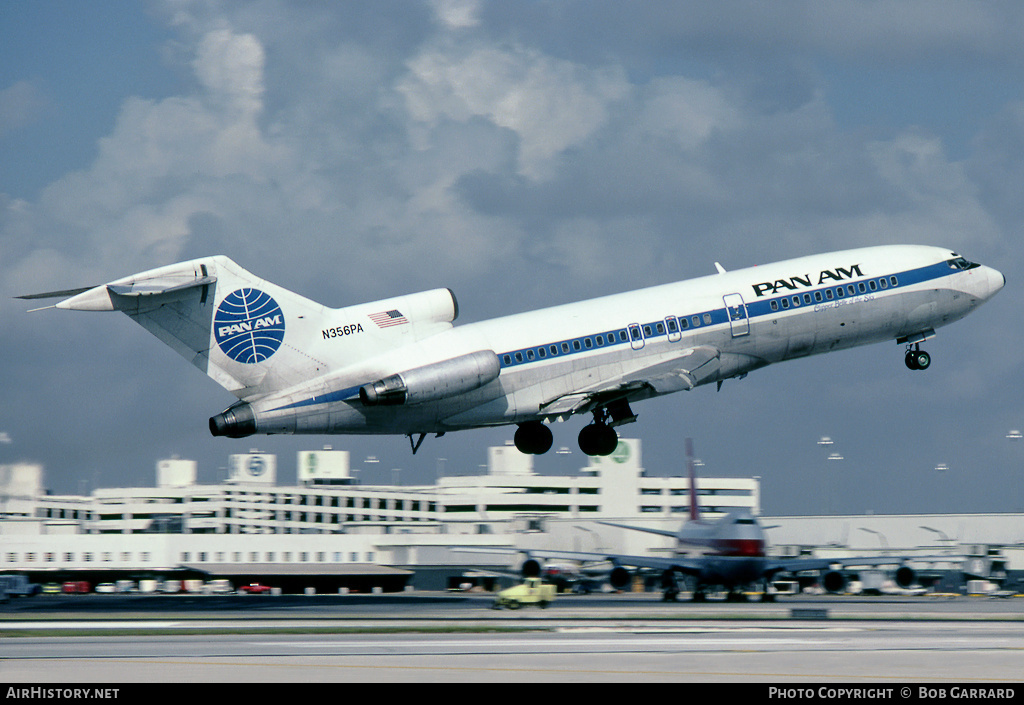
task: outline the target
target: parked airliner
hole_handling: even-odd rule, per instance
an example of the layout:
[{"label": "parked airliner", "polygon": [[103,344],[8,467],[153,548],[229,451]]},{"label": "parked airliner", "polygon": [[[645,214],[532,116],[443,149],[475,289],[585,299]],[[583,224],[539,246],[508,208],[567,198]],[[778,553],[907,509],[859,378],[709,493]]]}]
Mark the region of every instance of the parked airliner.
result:
[{"label": "parked airliner", "polygon": [[142,272],[98,286],[21,298],[63,298],[56,309],[124,312],[236,396],[240,400],[208,421],[212,435],[240,438],[256,434],[407,434],[414,453],[427,434],[516,423],[515,445],[527,454],[548,452],[554,440],[548,424],[579,414],[593,415],[578,437],[580,449],[588,455],[609,455],[618,444],[614,427],[635,420],[632,402],[735,378],[776,362],[887,340],[906,345],[905,365],[918,371],[929,367],[931,357],[919,347],[941,326],[962,318],[1001,289],[1006,281],[999,272],[938,247],[897,245],[831,252],[728,272],[716,263],[718,274],[454,327],[459,308],[452,291],[442,288],[334,310],[254,276],[225,256],[212,256]]},{"label": "parked airliner", "polygon": [[[603,525],[674,538],[671,556],[665,557],[537,549],[453,546],[451,550],[464,553],[521,554],[525,556],[519,570],[524,577],[543,576],[546,572],[540,561],[547,559],[576,561],[594,568],[607,564],[607,581],[616,589],[627,589],[638,569],[660,572],[664,601],[675,601],[680,590],[680,579],[689,583],[693,601],[703,601],[710,592],[723,587],[729,600],[746,600],[744,590],[759,585],[763,601],[773,601],[774,594],[767,585],[780,573],[818,573],[826,590],[835,593],[844,591],[848,583],[842,569],[854,567],[894,566],[894,583],[904,589],[911,587],[917,575],[902,557],[894,556],[870,556],[839,558],[770,557],[764,529],[750,509],[736,509],[716,519],[707,519],[701,516],[692,440],[685,438],[689,485],[689,518],[676,530],[626,525],[613,522],[599,521]],[[917,560],[941,560],[949,557],[923,556]]]}]

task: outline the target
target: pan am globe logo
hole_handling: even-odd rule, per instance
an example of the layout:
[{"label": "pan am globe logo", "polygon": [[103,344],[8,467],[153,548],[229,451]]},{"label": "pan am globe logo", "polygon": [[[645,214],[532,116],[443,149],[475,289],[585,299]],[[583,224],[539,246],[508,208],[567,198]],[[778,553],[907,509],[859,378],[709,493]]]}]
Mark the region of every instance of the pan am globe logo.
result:
[{"label": "pan am globe logo", "polygon": [[214,331],[217,344],[226,355],[235,361],[246,364],[256,364],[269,358],[281,347],[285,332],[285,324],[282,310],[275,300],[266,293],[254,288],[243,288],[235,291],[224,298],[217,309],[214,320]]}]

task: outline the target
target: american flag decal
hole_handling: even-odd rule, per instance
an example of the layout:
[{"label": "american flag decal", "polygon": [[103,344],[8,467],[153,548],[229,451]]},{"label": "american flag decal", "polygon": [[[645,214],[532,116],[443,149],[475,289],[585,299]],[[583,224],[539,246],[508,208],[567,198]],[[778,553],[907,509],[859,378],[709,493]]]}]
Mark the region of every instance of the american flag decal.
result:
[{"label": "american flag decal", "polygon": [[378,327],[385,328],[408,323],[408,321],[397,309],[388,311],[370,314],[369,317]]}]

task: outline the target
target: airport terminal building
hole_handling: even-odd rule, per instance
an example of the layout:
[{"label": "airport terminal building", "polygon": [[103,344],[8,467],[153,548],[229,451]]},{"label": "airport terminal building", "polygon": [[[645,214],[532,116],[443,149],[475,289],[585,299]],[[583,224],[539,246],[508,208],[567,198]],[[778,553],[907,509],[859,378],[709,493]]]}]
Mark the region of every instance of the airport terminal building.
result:
[{"label": "airport terminal building", "polygon": [[[682,472],[673,477],[649,476],[643,468],[639,440],[623,439],[613,456],[593,458],[573,476],[536,475],[530,457],[509,446],[489,448],[486,474],[445,476],[430,486],[367,486],[354,481],[346,450],[300,451],[296,487],[277,486],[277,457],[257,452],[231,456],[227,480],[218,484],[196,485],[196,462],[177,458],[158,461],[156,487],[98,489],[86,496],[54,496],[43,492],[42,468],[36,465],[0,466],[0,572],[27,573],[33,581],[44,583],[83,580],[92,583],[149,579],[230,580],[235,586],[257,581],[290,592],[322,592],[449,588],[481,570],[513,571],[520,559],[507,553],[452,552],[452,546],[503,549],[545,549],[608,553],[667,555],[673,546],[670,538],[605,526],[602,520],[675,530],[689,515],[689,482]],[[889,550],[911,557],[929,555],[931,567],[960,571],[965,554],[973,558],[970,575],[1002,582],[1024,567],[1024,523],[1021,515],[887,516],[764,518],[773,552],[788,555],[845,556],[879,552],[878,534],[885,536]],[[761,513],[758,478],[698,478],[701,514],[712,519],[738,507]],[[951,557],[945,566],[931,561],[938,551]]]}]

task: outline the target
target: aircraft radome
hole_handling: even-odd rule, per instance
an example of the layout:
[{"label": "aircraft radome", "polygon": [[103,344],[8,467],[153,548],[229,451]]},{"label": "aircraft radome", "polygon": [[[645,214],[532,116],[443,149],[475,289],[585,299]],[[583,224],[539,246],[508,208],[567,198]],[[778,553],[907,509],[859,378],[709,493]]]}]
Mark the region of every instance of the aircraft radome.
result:
[{"label": "aircraft radome", "polygon": [[636,420],[630,403],[744,375],[772,363],[887,340],[906,345],[905,364],[916,371],[929,367],[931,357],[919,347],[941,326],[960,319],[998,292],[1006,282],[1000,273],[939,247],[890,245],[820,254],[729,272],[717,265],[718,274],[455,327],[458,306],[453,292],[444,288],[341,308],[329,308],[259,278],[222,255],[157,268],[94,287],[22,297],[63,299],[56,309],[124,312],[232,393],[240,400],[208,421],[212,435],[239,438],[255,434],[407,434],[415,452],[427,434],[516,423],[515,444],[524,453],[544,454],[554,442],[548,423],[578,414],[593,415],[579,435],[580,450],[589,455],[609,455],[617,445],[616,426]]}]

